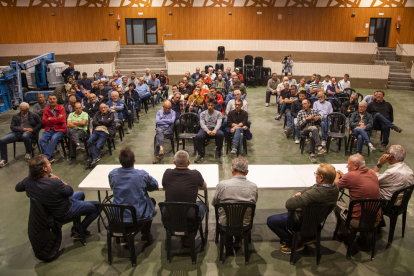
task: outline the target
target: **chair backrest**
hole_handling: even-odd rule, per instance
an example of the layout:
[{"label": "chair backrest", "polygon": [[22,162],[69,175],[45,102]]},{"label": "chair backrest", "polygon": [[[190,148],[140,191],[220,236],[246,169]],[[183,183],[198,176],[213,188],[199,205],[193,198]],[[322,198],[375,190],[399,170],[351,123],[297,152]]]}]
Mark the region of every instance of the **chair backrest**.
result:
[{"label": "chair backrest", "polygon": [[261,80],[262,78],[262,71],[263,67],[259,66],[255,66],[254,69],[254,75],[256,80]]},{"label": "chair backrest", "polygon": [[359,231],[366,232],[372,231],[374,228],[377,216],[377,215],[380,210],[387,202],[387,200],[375,199],[359,199],[357,200],[352,200],[349,205],[348,215],[345,224],[347,226],[349,226],[352,218],[353,209],[355,205],[359,205],[361,209],[361,215],[359,223],[357,230]]},{"label": "chair backrest", "polygon": [[[386,207],[384,209],[384,214],[388,214],[399,215],[406,211],[407,210],[407,206],[408,204],[414,189],[414,185],[410,185],[408,186],[400,189],[394,192],[392,196],[390,201],[388,202]],[[401,201],[399,205],[395,205],[396,202],[401,199]]]},{"label": "chair backrest", "polygon": [[330,131],[333,132],[341,133],[345,133],[346,116],[344,114],[337,112],[333,112],[335,113],[331,113],[327,116],[330,120]]},{"label": "chair backrest", "polygon": [[208,70],[211,66],[213,69],[214,72],[214,66],[212,65],[206,65],[205,67],[205,71],[207,75],[209,71]]},{"label": "chair backrest", "polygon": [[108,222],[108,228],[109,232],[114,233],[126,233],[124,218],[125,212],[130,212],[132,219],[132,223],[137,231],[139,231],[139,226],[136,217],[136,211],[134,207],[130,205],[120,204],[110,204],[96,203],[95,206],[104,212],[107,218]]},{"label": "chair backrest", "polygon": [[195,203],[169,202],[160,202],[159,205],[161,211],[162,221],[165,228],[170,231],[171,235],[180,236],[188,235],[189,232],[197,231],[199,228],[200,218],[198,205]]},{"label": "chair backrest", "polygon": [[252,229],[256,205],[254,203],[246,202],[239,202],[235,203],[221,203],[214,205],[215,207],[216,222],[218,223],[219,215],[218,211],[221,207],[225,213],[226,217],[226,234],[232,236],[238,236],[243,235],[244,230],[243,227],[244,217],[246,212],[248,208],[251,208],[251,218],[249,226],[251,230]]},{"label": "chair backrest", "polygon": [[237,68],[243,68],[243,59],[239,58],[236,58],[234,64],[234,69]]},{"label": "chair backrest", "polygon": [[260,66],[263,67],[263,58],[261,57],[255,57],[254,60],[254,64],[255,68],[256,66]]},{"label": "chair backrest", "polygon": [[180,133],[192,133],[197,134],[200,128],[200,123],[198,115],[194,113],[190,112],[180,115],[179,120],[179,125]]},{"label": "chair backrest", "polygon": [[218,52],[221,54],[225,54],[225,47],[223,46],[218,46]]},{"label": "chair backrest", "polygon": [[264,76],[269,77],[271,76],[271,68],[267,67],[263,67],[263,70]]},{"label": "chair backrest", "polygon": [[357,101],[358,99],[358,103],[359,102],[363,101],[364,97],[362,94],[358,93],[357,92],[358,97]]},{"label": "chair backrest", "polygon": [[296,226],[294,222],[295,213],[297,213],[297,210],[291,210],[290,216],[288,222],[288,230],[299,231],[304,236],[313,235],[317,233],[318,229],[321,230],[328,215],[331,213],[335,206],[335,204],[312,204],[302,207],[301,208],[301,221],[300,228],[295,228]]},{"label": "chair backrest", "polygon": [[340,106],[338,100],[334,98],[330,98],[326,97],[326,101],[330,102],[332,106],[334,112],[336,112],[340,111]]},{"label": "chair backrest", "polygon": [[344,93],[346,93],[350,96],[352,93],[356,93],[356,90],[351,88],[345,88],[344,91]]},{"label": "chair backrest", "polygon": [[222,63],[216,63],[215,65],[215,69],[216,73],[220,68],[223,72],[224,70],[224,64]]},{"label": "chair backrest", "polygon": [[244,59],[244,63],[246,64],[250,64],[253,65],[253,56],[249,55],[246,55]]}]

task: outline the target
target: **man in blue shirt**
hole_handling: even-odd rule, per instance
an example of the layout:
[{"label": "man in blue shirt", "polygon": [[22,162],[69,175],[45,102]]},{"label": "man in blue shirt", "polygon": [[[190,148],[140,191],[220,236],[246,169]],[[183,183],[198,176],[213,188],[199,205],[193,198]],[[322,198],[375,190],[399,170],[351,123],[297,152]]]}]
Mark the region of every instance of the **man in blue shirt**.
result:
[{"label": "man in blue shirt", "polygon": [[[110,112],[114,113],[114,119],[117,125],[122,123],[123,119],[126,119],[128,115],[128,110],[126,105],[125,102],[119,99],[119,92],[112,92],[111,97],[111,99],[106,103],[108,107]],[[128,127],[128,133],[130,133],[130,127]]]},{"label": "man in blue shirt", "polygon": [[[148,82],[148,85],[150,88],[152,94],[155,99],[155,103],[157,106],[158,104],[158,102],[161,96],[161,88],[160,80],[156,78],[156,74],[154,73],[151,74],[151,78]],[[155,98],[155,94],[157,94],[156,98]]]},{"label": "man in blue shirt", "polygon": [[137,84],[135,89],[138,93],[140,98],[140,100],[138,103],[139,116],[141,116],[140,112],[141,108],[141,103],[148,100],[151,96],[152,95],[147,84],[145,84],[145,81],[143,77],[140,77],[138,80],[138,84]]},{"label": "man in blue shirt", "polygon": [[[151,233],[151,227],[153,218],[156,216],[157,212],[155,208],[156,203],[154,199],[149,197],[148,192],[158,190],[158,182],[144,170],[139,170],[134,168],[135,160],[135,156],[132,150],[128,147],[121,150],[119,154],[119,160],[122,166],[121,168],[118,168],[111,171],[108,176],[110,186],[113,191],[113,204],[125,204],[134,206],[136,213],[138,223],[144,224],[141,230],[141,241],[150,244],[153,240]],[[124,216],[124,222],[129,223],[133,222],[130,211],[125,211]]]},{"label": "man in blue shirt", "polygon": [[64,70],[61,74],[64,78],[64,82],[66,83],[68,82],[68,78],[69,76],[73,76],[73,75],[75,71],[74,66],[75,64],[72,62],[70,62],[69,67]]},{"label": "man in blue shirt", "polygon": [[122,79],[120,78],[119,77],[118,73],[114,73],[113,75],[113,79],[109,80],[109,85],[113,86],[112,85],[111,83],[114,82],[118,85],[121,85],[122,83]]},{"label": "man in blue shirt", "polygon": [[87,73],[85,72],[83,72],[82,74],[82,78],[83,79],[79,80],[79,85],[80,85],[82,89],[91,90],[92,88],[91,83],[92,85],[92,80],[88,79]]},{"label": "man in blue shirt", "polygon": [[201,77],[200,70],[201,69],[197,67],[196,70],[196,72],[192,74],[191,78],[195,80],[196,81],[198,81]]},{"label": "man in blue shirt", "polygon": [[106,89],[108,86],[109,79],[107,75],[104,75],[104,71],[103,68],[100,68],[99,70],[99,74],[96,79],[100,82],[102,82],[104,85]]},{"label": "man in blue shirt", "polygon": [[163,106],[163,109],[159,110],[156,115],[156,134],[154,148],[154,156],[153,164],[156,164],[160,162],[160,155],[164,154],[163,146],[164,138],[173,135],[173,131],[175,119],[175,112],[171,108],[171,101],[166,101]]}]

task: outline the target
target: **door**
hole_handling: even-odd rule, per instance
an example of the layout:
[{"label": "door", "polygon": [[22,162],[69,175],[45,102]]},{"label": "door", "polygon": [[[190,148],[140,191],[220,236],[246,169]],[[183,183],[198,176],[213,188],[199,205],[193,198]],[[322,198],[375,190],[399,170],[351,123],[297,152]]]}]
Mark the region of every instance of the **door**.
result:
[{"label": "door", "polygon": [[127,45],[140,45],[153,44],[157,44],[157,26],[156,19],[126,19],[126,23]]},{"label": "door", "polygon": [[391,23],[391,18],[371,18],[370,24],[369,35],[369,42],[377,42],[379,48],[380,47],[387,47],[388,45],[389,35]]}]

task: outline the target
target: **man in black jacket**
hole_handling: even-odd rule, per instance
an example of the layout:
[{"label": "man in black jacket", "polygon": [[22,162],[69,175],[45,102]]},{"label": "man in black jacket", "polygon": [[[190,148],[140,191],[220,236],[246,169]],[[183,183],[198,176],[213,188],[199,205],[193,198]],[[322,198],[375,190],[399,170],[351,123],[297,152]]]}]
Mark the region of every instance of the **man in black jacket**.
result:
[{"label": "man in black jacket", "polygon": [[103,82],[99,82],[98,86],[98,90],[95,91],[95,93],[99,101],[107,101],[108,99],[108,91],[111,89],[105,87]]},{"label": "man in black jacket", "polygon": [[96,95],[94,93],[90,93],[92,94],[89,94],[89,102],[85,104],[85,106],[84,111],[87,112],[90,118],[93,118],[94,116],[99,110],[100,101],[98,100]]},{"label": "man in black jacket", "polygon": [[106,142],[108,137],[114,137],[116,130],[116,126],[113,112],[108,112],[108,107],[105,103],[101,103],[98,111],[93,118],[93,125],[94,129],[90,137],[87,142],[88,146],[91,155],[91,159],[88,162],[87,167],[93,167],[98,164],[100,160],[99,157],[100,151],[104,146]]},{"label": "man in black jacket", "polygon": [[74,66],[75,66],[74,62],[70,62],[69,67],[64,70],[61,74],[64,78],[64,82],[66,83],[68,82],[68,78],[69,76],[73,76],[75,71]]},{"label": "man in black jacket", "polygon": [[394,118],[393,117],[393,110],[392,105],[384,100],[385,95],[383,91],[377,91],[376,96],[376,100],[372,102],[368,105],[367,112],[373,116],[373,129],[378,130],[382,130],[382,138],[380,150],[382,152],[386,151],[386,147],[389,142],[390,128],[401,134],[402,129],[392,123]]},{"label": "man in black jacket", "polygon": [[298,144],[300,143],[300,136],[301,138],[300,132],[300,128],[296,126],[297,124],[297,116],[299,112],[299,111],[303,109],[302,104],[302,102],[307,96],[305,91],[302,91],[298,93],[298,99],[294,101],[291,105],[291,116],[293,119],[293,126],[295,133],[296,136],[295,143]]},{"label": "man in black jacket", "polygon": [[0,140],[0,150],[1,152],[0,169],[8,164],[7,144],[12,143],[18,141],[23,141],[26,149],[25,160],[28,161],[31,159],[32,143],[32,138],[37,136],[38,133],[42,126],[42,122],[38,115],[34,113],[29,111],[29,104],[23,101],[20,105],[20,112],[12,117],[11,123],[10,127],[12,131],[1,139]]},{"label": "man in black jacket", "polygon": [[237,154],[238,157],[242,153],[243,137],[244,131],[248,129],[247,125],[248,119],[248,112],[242,110],[243,100],[239,99],[235,101],[235,109],[229,112],[227,116],[227,121],[226,132],[234,134],[233,139],[233,144],[231,154]]}]

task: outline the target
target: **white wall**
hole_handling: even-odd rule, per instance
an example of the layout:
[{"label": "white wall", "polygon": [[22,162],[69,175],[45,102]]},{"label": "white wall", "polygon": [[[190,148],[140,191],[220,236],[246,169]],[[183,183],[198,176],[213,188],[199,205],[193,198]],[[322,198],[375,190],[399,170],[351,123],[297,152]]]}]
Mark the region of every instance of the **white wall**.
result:
[{"label": "white wall", "polygon": [[414,44],[399,44],[396,49],[397,55],[404,56],[414,56]]}]

